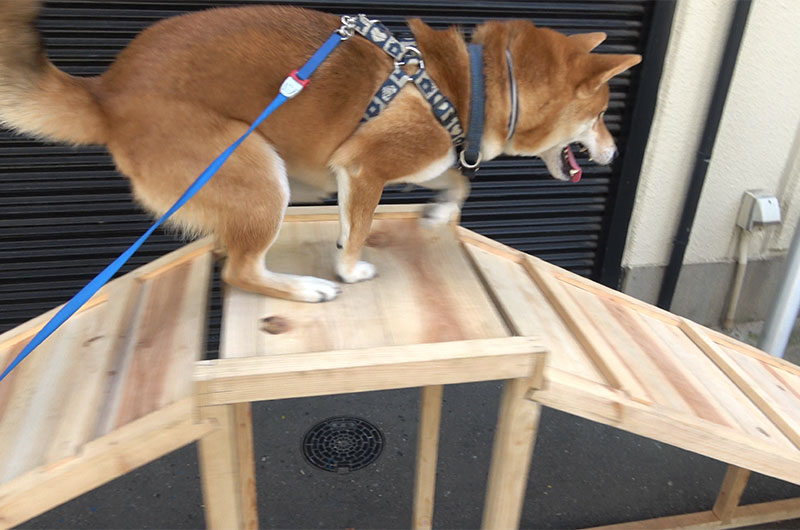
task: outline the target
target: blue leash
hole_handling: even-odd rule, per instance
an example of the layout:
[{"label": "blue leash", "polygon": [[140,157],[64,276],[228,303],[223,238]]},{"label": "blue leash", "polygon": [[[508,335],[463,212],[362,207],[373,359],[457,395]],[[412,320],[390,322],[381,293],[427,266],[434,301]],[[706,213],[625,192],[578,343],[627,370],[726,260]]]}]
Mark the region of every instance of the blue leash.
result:
[{"label": "blue leash", "polygon": [[353,35],[351,17],[342,17],[343,26],[334,32],[331,36],[313,55],[302,68],[291,73],[282,84],[279,94],[258,117],[245,133],[211,163],[173,205],[170,209],[157,220],[142,236],[85,286],[57,312],[31,340],[0,375],[0,382],[23,360],[93,296],[100,288],[108,282],[141,246],[153,232],[200,190],[214,175],[240,145],[264,120],[286,101],[294,97],[306,86],[311,75],[340,43]]}]

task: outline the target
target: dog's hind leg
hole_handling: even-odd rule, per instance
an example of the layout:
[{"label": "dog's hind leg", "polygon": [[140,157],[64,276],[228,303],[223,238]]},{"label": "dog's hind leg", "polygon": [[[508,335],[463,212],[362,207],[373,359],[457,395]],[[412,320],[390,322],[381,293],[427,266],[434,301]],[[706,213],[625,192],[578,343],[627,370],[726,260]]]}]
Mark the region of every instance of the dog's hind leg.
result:
[{"label": "dog's hind leg", "polygon": [[424,187],[435,190],[439,190],[434,201],[426,206],[423,212],[422,219],[423,223],[434,225],[446,223],[457,219],[463,204],[470,192],[470,181],[456,169],[449,169],[433,180],[420,183]]},{"label": "dog's hind leg", "polygon": [[256,292],[270,296],[308,302],[320,302],[334,299],[340,292],[339,286],[333,282],[313,277],[276,273],[267,269],[265,261],[267,252],[278,235],[289,200],[289,188],[283,161],[265,141],[257,153],[245,150],[242,154],[245,158],[260,159],[260,169],[252,168],[251,171],[266,170],[264,177],[260,179],[255,177],[246,179],[247,186],[237,190],[237,196],[227,213],[220,218],[218,231],[221,242],[227,250],[227,259],[222,271],[222,277],[225,282],[245,290]]},{"label": "dog's hind leg", "polygon": [[372,219],[376,208],[380,200],[383,189],[382,185],[379,181],[367,179],[360,173],[364,170],[363,166],[352,173],[343,167],[334,167],[339,191],[338,200],[340,216],[340,235],[337,245],[339,250],[336,261],[336,273],[344,282],[352,283],[372,279],[376,274],[376,268],[370,263],[359,260],[362,248],[369,234]]},{"label": "dog's hind leg", "polygon": [[[333,300],[341,290],[336,283],[318,278],[276,273],[267,269],[265,261],[266,253],[278,235],[289,200],[289,189],[283,160],[259,133],[255,132],[245,140],[218,172],[174,217],[174,223],[196,233],[213,233],[226,251],[227,258],[222,271],[222,279],[227,283],[245,290],[281,298],[310,302]],[[136,196],[148,208],[160,214],[183,192],[214,155],[222,151],[246,130],[246,126],[238,121],[204,120],[174,111],[174,115],[164,120],[157,131],[149,130],[136,136],[137,141],[110,145],[119,168],[131,177]],[[173,132],[175,137],[168,139],[158,137],[166,131]],[[186,131],[191,131],[191,138],[186,142]]]}]

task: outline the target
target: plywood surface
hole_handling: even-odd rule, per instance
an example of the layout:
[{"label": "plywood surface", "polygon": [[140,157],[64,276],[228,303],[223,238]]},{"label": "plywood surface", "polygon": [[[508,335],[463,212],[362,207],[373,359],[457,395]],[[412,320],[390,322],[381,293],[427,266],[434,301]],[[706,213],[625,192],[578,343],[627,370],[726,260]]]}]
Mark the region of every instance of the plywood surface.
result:
[{"label": "plywood surface", "polygon": [[539,335],[548,349],[544,389],[533,392],[531,397],[543,404],[791,482],[800,483],[800,372],[799,368],[698,325],[472,233],[461,228],[461,240],[496,301],[518,332]]},{"label": "plywood surface", "polygon": [[[151,459],[161,455],[143,449],[150,444],[156,444],[167,428],[179,428],[184,433],[171,438],[187,444],[203,430],[191,427],[191,369],[203,352],[213,245],[202,240],[122,277],[109,284],[26,359],[0,385],[0,513],[10,513],[9,504],[22,483],[32,492],[38,481],[47,484],[49,470],[75,464],[88,457],[87,447],[95,447],[94,458],[103,459],[101,447],[113,453],[133,449],[118,441],[107,445],[103,440],[112,439],[125,429],[134,430],[126,440],[140,436],[143,444],[139,449]],[[49,313],[0,336],[0,366],[6,366],[48,319]],[[109,479],[118,475],[125,466],[111,466],[104,469],[82,470],[76,476],[92,473],[92,485],[107,474]],[[81,493],[64,486],[61,492],[73,496]],[[161,444],[166,452],[175,448],[168,439]]]},{"label": "plywood surface", "polygon": [[[376,219],[363,257],[376,265],[379,277],[372,281],[343,286],[343,293],[335,300],[321,305],[274,299],[230,288],[225,296],[220,358],[230,358],[408,345],[509,336],[509,332],[462,250],[450,225],[426,230],[416,219],[403,212]],[[268,257],[269,267],[276,271],[315,276],[334,280],[333,264],[339,223],[325,215],[314,221],[303,215],[299,220],[290,215]],[[277,334],[265,330],[265,319],[279,323]]]}]

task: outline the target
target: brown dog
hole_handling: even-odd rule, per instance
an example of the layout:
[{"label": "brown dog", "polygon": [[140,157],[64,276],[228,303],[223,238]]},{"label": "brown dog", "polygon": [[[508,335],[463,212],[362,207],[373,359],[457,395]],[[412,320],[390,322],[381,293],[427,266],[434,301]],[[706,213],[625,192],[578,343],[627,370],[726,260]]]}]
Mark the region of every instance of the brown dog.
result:
[{"label": "brown dog", "polygon": [[[287,73],[302,65],[341,23],[338,16],[296,8],[260,6],[211,10],[165,20],[144,31],[121,54],[105,74],[95,78],[76,78],[59,71],[48,60],[33,25],[40,2],[29,0],[0,1],[0,121],[18,131],[61,142],[106,145],[121,172],[130,177],[136,198],[149,210],[159,215],[165,212],[213,158],[239,137],[277,92]],[[451,139],[416,88],[409,84],[379,116],[363,124],[359,123],[367,104],[393,68],[392,59],[376,46],[357,35],[342,44],[312,77],[309,87],[266,120],[240,147],[217,175],[172,218],[191,233],[213,233],[228,252],[222,276],[227,283],[250,291],[303,301],[331,300],[340,291],[335,283],[320,279],[273,273],[266,269],[264,256],[279,232],[292,189],[318,190],[320,194],[339,192],[341,231],[336,271],[346,283],[373,278],[375,267],[358,259],[385,184],[408,181],[442,191],[429,217],[443,220],[458,211],[469,190],[468,182],[453,168],[456,158]],[[567,36],[523,21],[487,22],[476,29],[472,41],[483,44],[486,81],[486,128],[480,149],[484,161],[504,154],[542,157],[554,178],[567,179],[579,169],[567,145],[581,141],[596,162],[609,163],[617,149],[602,119],[609,100],[608,79],[641,61],[638,55],[601,55],[589,53],[606,37],[601,33]],[[416,19],[409,22],[430,75],[456,107],[462,124],[469,123],[470,84],[467,46],[456,28],[437,32]],[[519,97],[519,119],[513,136],[508,140],[511,100],[506,50],[510,50]]]}]

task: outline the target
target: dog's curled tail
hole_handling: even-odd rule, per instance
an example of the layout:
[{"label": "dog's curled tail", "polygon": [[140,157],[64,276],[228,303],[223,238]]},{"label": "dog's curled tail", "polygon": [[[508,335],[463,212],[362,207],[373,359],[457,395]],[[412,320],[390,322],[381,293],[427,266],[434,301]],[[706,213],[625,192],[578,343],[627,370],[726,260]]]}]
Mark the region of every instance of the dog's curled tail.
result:
[{"label": "dog's curled tail", "polygon": [[41,0],[0,0],[0,123],[19,132],[29,134],[45,139],[76,144],[103,144],[106,138],[106,122],[94,89],[98,84],[98,78],[80,78],[71,76],[59,70],[48,60],[39,34],[33,24],[41,8]]}]

